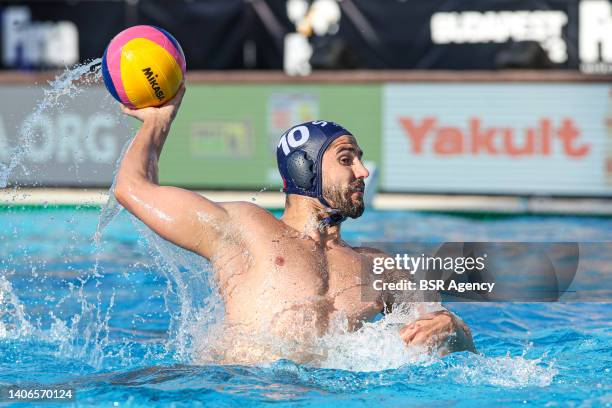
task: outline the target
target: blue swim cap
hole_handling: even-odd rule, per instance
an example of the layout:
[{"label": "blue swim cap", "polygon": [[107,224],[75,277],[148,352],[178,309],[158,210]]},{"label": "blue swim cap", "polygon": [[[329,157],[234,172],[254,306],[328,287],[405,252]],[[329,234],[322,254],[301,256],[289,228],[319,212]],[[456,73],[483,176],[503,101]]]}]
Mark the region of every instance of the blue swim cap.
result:
[{"label": "blue swim cap", "polygon": [[327,207],[331,207],[322,196],[322,161],[323,155],[328,146],[337,138],[344,135],[353,135],[347,129],[333,122],[317,120],[319,121],[307,122],[294,126],[282,135],[277,147],[277,163],[284,185],[283,191],[288,194],[296,194],[316,198]]}]

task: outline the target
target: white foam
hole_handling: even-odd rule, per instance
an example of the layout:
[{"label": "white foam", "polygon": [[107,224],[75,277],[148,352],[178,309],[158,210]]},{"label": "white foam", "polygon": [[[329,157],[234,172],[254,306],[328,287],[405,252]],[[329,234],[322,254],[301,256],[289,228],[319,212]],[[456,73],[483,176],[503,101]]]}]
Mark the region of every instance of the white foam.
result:
[{"label": "white foam", "polygon": [[558,373],[551,363],[545,366],[542,365],[542,359],[535,359],[531,360],[527,359],[523,356],[512,357],[508,355],[501,357],[488,357],[481,355],[470,355],[469,358],[460,360],[459,364],[455,365],[448,370],[448,375],[453,377],[456,382],[474,385],[489,385],[510,388],[532,386],[545,387],[551,385],[554,378]]}]

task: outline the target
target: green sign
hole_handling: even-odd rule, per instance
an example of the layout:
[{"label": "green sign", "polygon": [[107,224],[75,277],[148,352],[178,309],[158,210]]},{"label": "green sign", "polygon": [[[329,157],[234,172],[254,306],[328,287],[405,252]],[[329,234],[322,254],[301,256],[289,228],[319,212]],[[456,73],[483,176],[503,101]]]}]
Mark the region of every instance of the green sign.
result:
[{"label": "green sign", "polygon": [[276,145],[282,133],[295,124],[316,119],[335,121],[350,129],[356,136],[364,152],[364,159],[380,163],[381,95],[381,86],[377,84],[316,85],[302,84],[285,85],[259,84],[189,84],[187,92],[163,151],[160,163],[160,183],[195,188],[225,189],[268,188],[280,188],[281,180],[276,169]]}]

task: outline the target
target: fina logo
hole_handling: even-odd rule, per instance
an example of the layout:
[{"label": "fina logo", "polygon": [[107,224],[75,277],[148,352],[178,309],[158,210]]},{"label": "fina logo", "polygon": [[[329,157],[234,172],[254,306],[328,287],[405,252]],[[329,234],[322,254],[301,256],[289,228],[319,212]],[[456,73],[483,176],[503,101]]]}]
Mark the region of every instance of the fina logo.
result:
[{"label": "fina logo", "polygon": [[5,8],[2,14],[2,61],[5,66],[20,68],[41,67],[60,67],[77,63],[79,58],[78,49],[78,31],[76,25],[71,21],[48,22],[39,22],[31,21],[30,9],[26,6],[14,6]]},{"label": "fina logo", "polygon": [[579,34],[579,46],[580,70],[586,73],[600,73],[605,74],[612,73],[612,6],[609,0],[584,0],[580,2]]},{"label": "fina logo", "polygon": [[564,63],[568,60],[567,46],[562,36],[562,28],[569,22],[566,12],[553,10],[521,10],[519,11],[489,11],[439,12],[432,15],[430,23],[431,35],[434,44],[446,44],[453,43],[457,44],[470,43],[504,43],[510,41],[537,41],[547,53],[548,56],[553,63]]}]

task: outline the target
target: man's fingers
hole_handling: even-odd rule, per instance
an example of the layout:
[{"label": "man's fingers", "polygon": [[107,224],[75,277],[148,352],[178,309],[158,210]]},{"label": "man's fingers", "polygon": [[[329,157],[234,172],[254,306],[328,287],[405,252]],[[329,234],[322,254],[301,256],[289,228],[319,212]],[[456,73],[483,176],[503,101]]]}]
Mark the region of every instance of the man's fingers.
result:
[{"label": "man's fingers", "polygon": [[415,332],[410,339],[408,345],[416,346],[426,344],[430,346],[438,347],[446,343],[452,333],[447,329],[438,325],[431,327]]},{"label": "man's fingers", "polygon": [[418,321],[404,327],[400,332],[400,335],[404,341],[408,344],[410,344],[410,343],[417,334],[422,331],[426,329],[423,323]]},{"label": "man's fingers", "polygon": [[413,326],[412,327],[408,326],[406,326],[400,330],[400,336],[405,340],[412,335],[417,331],[417,328]]},{"label": "man's fingers", "polygon": [[122,104],[120,106],[123,113],[133,116],[135,110],[128,107]]},{"label": "man's fingers", "polygon": [[453,351],[459,351],[468,350],[476,353],[471,337],[469,328],[464,323],[449,312],[445,311],[437,311],[423,316],[418,320],[402,328],[399,333],[404,342],[409,346],[425,346],[436,350],[442,355],[447,354]]},{"label": "man's fingers", "polygon": [[122,104],[120,108],[122,112],[123,113],[129,116],[134,116],[132,109],[129,108]]},{"label": "man's fingers", "polygon": [[183,81],[180,86],[176,94],[169,102],[171,104],[180,104],[184,95],[186,91],[186,88]]},{"label": "man's fingers", "polygon": [[409,344],[409,345],[416,346],[422,345],[432,340],[431,335],[430,333],[422,332],[418,332],[412,339]]},{"label": "man's fingers", "polygon": [[403,336],[405,335],[408,330],[413,330],[415,327],[415,323],[410,323],[412,324],[407,325],[400,329],[400,335]]},{"label": "man's fingers", "polygon": [[409,330],[414,331],[414,330],[427,325],[431,325],[433,320],[437,317],[437,312],[433,312],[422,316],[416,321],[405,326],[400,330],[400,334],[402,337],[407,334]]},{"label": "man's fingers", "polygon": [[409,345],[420,345],[432,338],[434,336],[436,336],[438,340],[445,341],[452,332],[452,328],[448,324],[448,320],[443,318],[435,311],[435,315],[430,317],[427,315],[413,323],[404,327],[400,332],[402,339]]},{"label": "man's fingers", "polygon": [[182,94],[183,96],[186,90],[186,87],[184,81],[183,81],[180,86],[177,93],[178,94],[182,97]]}]

